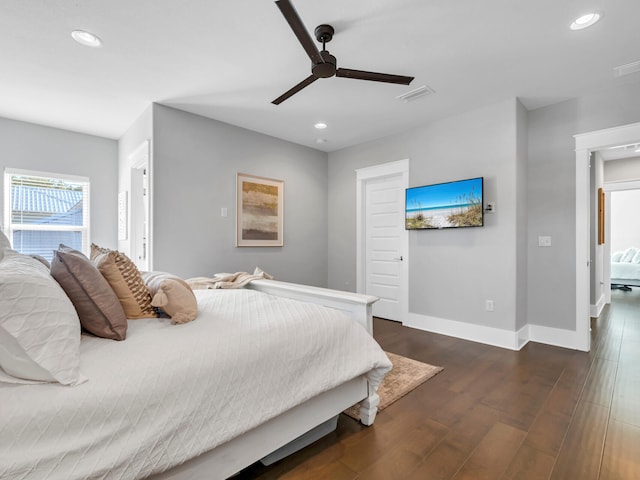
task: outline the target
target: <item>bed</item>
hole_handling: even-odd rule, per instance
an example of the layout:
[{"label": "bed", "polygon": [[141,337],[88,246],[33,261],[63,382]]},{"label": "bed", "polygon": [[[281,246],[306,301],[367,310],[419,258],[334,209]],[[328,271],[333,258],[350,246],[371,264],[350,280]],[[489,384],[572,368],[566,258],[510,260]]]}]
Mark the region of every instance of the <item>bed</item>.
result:
[{"label": "bed", "polygon": [[634,247],[630,247],[625,250],[613,253],[611,259],[611,285],[626,290],[633,286],[640,286],[640,249]]},{"label": "bed", "polygon": [[195,321],[176,326],[167,318],[128,320],[127,340],[120,342],[83,334],[80,343],[80,381],[74,387],[53,383],[21,385],[0,382],[0,477],[4,479],[64,479],[109,478],[118,479],[151,478],[162,479],[227,478],[260,459],[271,463],[312,441],[334,428],[337,414],[358,402],[363,424],[373,424],[378,406],[377,386],[392,365],[372,337],[371,306],[375,297],[269,280],[256,280],[240,290],[197,290],[198,316]]}]

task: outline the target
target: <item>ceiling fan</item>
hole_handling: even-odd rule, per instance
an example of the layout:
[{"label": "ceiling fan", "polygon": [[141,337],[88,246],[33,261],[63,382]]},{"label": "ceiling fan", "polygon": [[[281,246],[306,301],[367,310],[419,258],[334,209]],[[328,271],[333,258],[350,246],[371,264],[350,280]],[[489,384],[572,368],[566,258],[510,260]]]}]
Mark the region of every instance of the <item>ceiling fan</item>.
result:
[{"label": "ceiling fan", "polygon": [[326,50],[326,44],[332,40],[335,29],[330,25],[323,24],[316,27],[314,33],[317,41],[322,43],[323,50],[319,51],[290,0],[277,0],[276,3],[312,62],[311,75],[270,103],[278,105],[315,81],[320,78],[328,78],[333,76],[406,85],[410,84],[414,77],[388,74],[341,68],[337,67],[336,58]]}]

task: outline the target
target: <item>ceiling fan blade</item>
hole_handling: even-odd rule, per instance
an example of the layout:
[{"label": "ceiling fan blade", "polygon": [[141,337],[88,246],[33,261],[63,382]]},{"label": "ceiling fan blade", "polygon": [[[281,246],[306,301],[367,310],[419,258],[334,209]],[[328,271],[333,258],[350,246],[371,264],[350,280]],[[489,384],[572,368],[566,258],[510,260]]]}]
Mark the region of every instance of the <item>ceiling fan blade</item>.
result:
[{"label": "ceiling fan blade", "polygon": [[304,49],[311,60],[313,64],[324,63],[324,61],[314,41],[307,30],[290,0],[279,0],[275,2],[292,29]]},{"label": "ceiling fan blade", "polygon": [[317,80],[317,77],[311,75],[304,80],[296,85],[279,97],[271,102],[276,105],[278,105],[301,90]]},{"label": "ceiling fan blade", "polygon": [[363,71],[350,69],[338,68],[336,72],[337,77],[351,78],[356,79],[374,81],[398,84],[409,85],[413,81],[414,77],[405,76]]}]

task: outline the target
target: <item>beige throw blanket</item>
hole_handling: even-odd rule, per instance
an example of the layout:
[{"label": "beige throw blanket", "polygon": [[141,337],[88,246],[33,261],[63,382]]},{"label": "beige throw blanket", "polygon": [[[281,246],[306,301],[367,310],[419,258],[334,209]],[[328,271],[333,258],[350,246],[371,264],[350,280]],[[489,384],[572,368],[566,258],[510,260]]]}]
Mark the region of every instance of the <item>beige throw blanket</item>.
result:
[{"label": "beige throw blanket", "polygon": [[195,277],[186,280],[187,284],[194,290],[199,289],[224,289],[241,288],[253,280],[262,279],[273,279],[273,277],[258,267],[257,266],[252,274],[246,272],[226,273],[219,273],[210,278],[208,277]]}]

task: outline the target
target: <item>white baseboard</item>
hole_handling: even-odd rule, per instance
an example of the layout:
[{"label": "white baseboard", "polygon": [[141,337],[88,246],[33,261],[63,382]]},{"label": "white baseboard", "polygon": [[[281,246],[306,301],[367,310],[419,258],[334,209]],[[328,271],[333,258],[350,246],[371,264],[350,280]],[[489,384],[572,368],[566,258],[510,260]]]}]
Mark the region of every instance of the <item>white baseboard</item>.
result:
[{"label": "white baseboard", "polygon": [[606,304],[606,299],[604,294],[603,293],[598,300],[595,305],[590,305],[590,317],[595,318],[599,317],[603,309]]},{"label": "white baseboard", "polygon": [[535,342],[577,350],[579,345],[576,331],[560,329],[550,327],[528,324],[529,334],[529,341]]},{"label": "white baseboard", "polygon": [[404,325],[409,327],[454,337],[508,349],[513,350],[519,350],[526,342],[522,343],[518,338],[519,332],[511,331],[490,327],[417,314],[413,313],[409,313],[407,322],[403,322]]},{"label": "white baseboard", "polygon": [[575,331],[529,324],[517,331],[512,331],[423,315],[413,313],[409,313],[406,321],[403,325],[413,328],[463,339],[517,351],[524,347],[529,341],[572,349],[577,349],[576,345],[578,345]]}]

